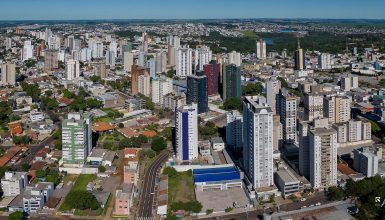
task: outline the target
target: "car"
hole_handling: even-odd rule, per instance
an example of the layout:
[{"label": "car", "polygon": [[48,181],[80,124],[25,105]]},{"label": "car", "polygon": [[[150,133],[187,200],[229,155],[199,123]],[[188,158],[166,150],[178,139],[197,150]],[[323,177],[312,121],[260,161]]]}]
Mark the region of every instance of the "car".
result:
[{"label": "car", "polygon": [[319,202],[315,204],[317,205],[315,206],[318,206],[322,204]]},{"label": "car", "polygon": [[354,206],[350,206],[352,207],[348,207],[347,210],[348,213],[354,215],[354,214],[358,214],[359,212],[359,208],[358,208]]},{"label": "car", "polygon": [[301,201],[306,201],[306,198],[301,198]]}]

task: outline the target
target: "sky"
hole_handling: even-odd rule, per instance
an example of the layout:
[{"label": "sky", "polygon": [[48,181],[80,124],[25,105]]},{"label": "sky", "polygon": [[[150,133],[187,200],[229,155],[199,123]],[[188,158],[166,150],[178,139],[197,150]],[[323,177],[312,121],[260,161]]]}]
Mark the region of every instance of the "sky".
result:
[{"label": "sky", "polygon": [[211,19],[234,18],[310,18],[357,19],[385,19],[385,0],[263,0],[156,0],[1,0],[0,9],[0,20],[69,20],[92,19]]}]

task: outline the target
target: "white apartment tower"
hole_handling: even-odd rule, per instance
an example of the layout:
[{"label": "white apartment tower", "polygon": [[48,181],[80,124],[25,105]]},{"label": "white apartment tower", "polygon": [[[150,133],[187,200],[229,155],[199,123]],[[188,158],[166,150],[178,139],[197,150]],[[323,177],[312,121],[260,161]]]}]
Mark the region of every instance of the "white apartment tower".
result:
[{"label": "white apartment tower", "polygon": [[280,116],[281,121],[283,129],[283,141],[286,143],[296,143],[297,141],[297,136],[296,132],[297,126],[297,97],[292,95],[285,89],[281,89],[279,95],[279,100],[277,114],[281,115]]},{"label": "white apartment tower", "polygon": [[328,128],[316,128],[309,131],[309,158],[310,168],[309,172],[310,176],[310,181],[314,189],[325,189],[329,187],[337,184],[337,150],[338,146],[337,139],[337,133],[334,129]]},{"label": "white apartment tower", "polygon": [[209,62],[212,60],[212,52],[209,47],[205,46],[200,46],[202,47],[198,47],[195,51],[195,70],[203,70],[203,66],[210,63]]},{"label": "white apartment tower", "polygon": [[256,41],[256,57],[259,59],[266,59],[266,42],[262,39],[260,39]]},{"label": "white apartment tower", "polygon": [[175,57],[175,65],[176,75],[180,77],[186,77],[190,75],[192,75],[192,49],[187,47],[183,47],[185,48],[179,48],[176,50]]},{"label": "white apartment tower", "polygon": [[16,74],[15,63],[11,63],[10,62],[6,63],[3,63],[1,66],[1,82],[4,86],[6,84],[9,85],[15,85],[16,83]]},{"label": "white apartment tower", "polygon": [[163,77],[160,78],[156,78],[152,80],[152,87],[151,85],[152,90],[151,97],[152,95],[152,100],[154,103],[163,105],[164,97],[165,95],[170,93],[173,91],[172,80],[171,78]]},{"label": "white apartment tower", "polygon": [[68,80],[72,80],[80,77],[80,66],[79,61],[75,60],[68,60],[66,64],[67,81]]},{"label": "white apartment tower", "polygon": [[150,79],[151,79],[150,75],[146,74],[138,76],[138,93],[140,93],[148,97],[150,97],[151,93],[151,88]]},{"label": "white apartment tower", "polygon": [[332,68],[331,65],[331,55],[327,53],[322,53],[318,55],[318,69],[323,70],[330,70]]},{"label": "white apartment tower", "polygon": [[265,90],[267,103],[270,106],[274,114],[277,114],[276,109],[277,105],[276,103],[277,95],[278,95],[281,88],[281,82],[274,77],[270,78],[266,81],[266,92]]},{"label": "white apartment tower", "polygon": [[190,161],[198,158],[198,127],[197,104],[193,103],[192,105],[185,105],[180,107],[176,109],[175,120],[175,131],[176,139],[175,137],[176,152],[176,156],[179,161]]},{"label": "white apartment tower", "polygon": [[22,61],[25,61],[32,58],[33,56],[33,46],[31,42],[32,41],[25,41],[24,44],[22,51]]},{"label": "white apartment tower", "polygon": [[256,98],[250,96],[245,98],[243,105],[243,164],[245,172],[250,181],[255,189],[266,187],[273,185],[273,113],[270,107],[266,104],[261,102],[258,97]]}]

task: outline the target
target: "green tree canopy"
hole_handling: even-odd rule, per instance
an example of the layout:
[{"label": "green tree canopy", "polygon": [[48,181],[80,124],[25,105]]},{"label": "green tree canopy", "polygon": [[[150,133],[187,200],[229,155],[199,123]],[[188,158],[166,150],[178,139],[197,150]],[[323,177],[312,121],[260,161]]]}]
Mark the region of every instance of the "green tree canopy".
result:
[{"label": "green tree canopy", "polygon": [[66,198],[66,203],[70,205],[72,209],[78,209],[82,210],[89,209],[96,210],[100,208],[100,205],[97,200],[95,196],[91,193],[87,191],[79,190],[81,191],[70,191]]},{"label": "green tree canopy", "polygon": [[167,143],[166,139],[162,138],[164,137],[157,136],[153,138],[151,144],[151,149],[157,152],[159,152],[167,148]]}]

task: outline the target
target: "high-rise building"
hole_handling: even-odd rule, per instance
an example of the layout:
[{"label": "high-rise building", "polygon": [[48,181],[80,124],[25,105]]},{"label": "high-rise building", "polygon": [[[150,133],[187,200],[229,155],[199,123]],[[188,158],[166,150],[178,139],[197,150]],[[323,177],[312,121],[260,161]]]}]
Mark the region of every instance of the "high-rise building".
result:
[{"label": "high-rise building", "polygon": [[226,130],[226,144],[231,147],[234,151],[240,152],[242,149],[242,142],[243,138],[242,134],[243,126],[243,119],[242,114],[240,114],[237,110],[233,110],[233,111],[227,113]]},{"label": "high-rise building", "polygon": [[102,79],[106,78],[107,76],[106,64],[105,61],[101,61],[97,63],[96,62],[95,69],[95,75],[100,77]]},{"label": "high-rise building", "polygon": [[193,75],[187,77],[187,96],[186,100],[187,104],[189,104],[196,103],[198,107],[198,114],[204,113],[208,111],[208,101],[207,78],[203,73],[199,76]]},{"label": "high-rise building", "polygon": [[170,93],[173,91],[172,78],[162,77],[160,78],[156,78],[152,80],[152,84],[151,89],[152,87],[152,94],[151,92],[152,97],[152,101],[157,104],[163,104],[164,98],[165,95]]},{"label": "high-rise building", "polygon": [[145,67],[147,63],[146,60],[147,62],[147,56],[145,52],[141,51],[140,51],[138,55],[137,64],[138,65],[142,67]]},{"label": "high-rise building", "polygon": [[262,39],[258,39],[260,40],[256,40],[256,57],[259,59],[266,59],[266,42]]},{"label": "high-rise building", "polygon": [[162,73],[166,72],[167,64],[167,54],[164,52],[158,52],[160,53],[156,53],[156,73]]},{"label": "high-rise building", "polygon": [[198,124],[197,107],[196,103],[191,105],[185,105],[180,107],[176,109],[175,118],[175,142],[176,156],[178,160],[183,161],[190,161],[198,158]]},{"label": "high-rise building", "polygon": [[240,67],[242,63],[241,54],[239,52],[233,51],[230,53],[228,53],[228,62],[229,64],[233,64],[237,66],[238,67]]},{"label": "high-rise building", "polygon": [[75,60],[69,60],[66,62],[66,66],[67,80],[72,80],[80,77],[80,66],[79,61]]},{"label": "high-rise building", "polygon": [[146,74],[140,75],[138,77],[138,93],[145,95],[145,96],[150,97],[151,93],[151,83],[150,85],[151,78],[149,74],[147,72]]},{"label": "high-rise building", "polygon": [[358,82],[358,78],[359,77],[350,75],[346,75],[342,77],[340,81],[341,81],[341,89],[344,91],[351,91],[349,90],[354,89],[358,88],[359,84]]},{"label": "high-rise building", "polygon": [[303,49],[300,46],[299,39],[298,42],[298,47],[296,51],[295,52],[295,58],[294,56],[295,64],[295,70],[304,70],[305,68],[305,57],[303,53]]},{"label": "high-rise building", "polygon": [[6,38],[5,42],[6,50],[8,50],[12,48],[12,38]]},{"label": "high-rise building", "polygon": [[167,44],[174,47],[175,48],[179,48],[180,46],[180,40],[179,36],[173,36],[169,35],[171,36],[167,37]]},{"label": "high-rise building", "polygon": [[175,58],[175,65],[176,75],[180,77],[186,77],[192,75],[192,49],[187,47],[182,47],[184,48],[180,48],[176,49]]},{"label": "high-rise building", "polygon": [[148,34],[145,32],[143,32],[142,35],[142,51],[145,53],[149,52],[148,51]]},{"label": "high-rise building", "polygon": [[276,107],[277,109],[277,102],[276,104],[277,95],[278,95],[281,88],[281,82],[275,77],[270,77],[266,82],[266,97],[267,103],[271,108],[274,114],[277,114]]},{"label": "high-rise building", "polygon": [[218,88],[220,69],[220,64],[217,64],[215,60],[210,61],[210,64],[203,65],[203,70],[206,76],[207,76],[208,86],[208,96],[213,96],[218,94]]},{"label": "high-rise building", "polygon": [[25,40],[24,45],[22,51],[22,61],[25,61],[29,59],[33,58],[33,46],[30,40],[26,41]]},{"label": "high-rise building", "polygon": [[323,108],[324,112],[324,116],[328,118],[331,123],[348,122],[351,118],[351,101],[348,97],[344,96],[332,96],[330,97],[324,97],[324,106]]},{"label": "high-rise building", "polygon": [[239,67],[234,64],[230,64],[228,65],[224,65],[222,76],[222,99],[225,100],[235,97],[240,98],[241,96],[241,78],[240,67]]},{"label": "high-rise building", "polygon": [[109,51],[113,52],[114,54],[114,58],[117,58],[118,53],[117,46],[118,46],[116,41],[111,41],[109,47]]},{"label": "high-rise building", "polygon": [[309,159],[310,167],[309,171],[310,177],[310,182],[315,189],[325,189],[331,186],[337,185],[337,150],[338,146],[337,139],[337,133],[334,129],[328,128],[316,128],[310,130],[308,134],[309,136]]},{"label": "high-rise building", "polygon": [[124,52],[123,53],[123,60],[124,70],[130,72],[131,70],[132,64],[133,66],[133,61],[134,57],[133,53],[126,51]]},{"label": "high-rise building", "polygon": [[246,175],[255,189],[266,187],[273,185],[273,113],[268,105],[257,98],[251,97],[245,97],[243,105],[243,165]]},{"label": "high-rise building", "polygon": [[69,113],[67,117],[62,124],[62,157],[64,165],[83,166],[85,163],[88,156],[92,149],[92,115],[89,113]]},{"label": "high-rise building", "polygon": [[92,51],[92,58],[102,58],[104,53],[104,49],[103,42],[96,41],[92,39],[90,39],[89,43],[89,47]]},{"label": "high-rise building", "polygon": [[150,74],[151,78],[155,78],[156,76],[156,60],[152,59],[148,59],[150,60],[147,60],[147,68],[149,68],[150,72]]},{"label": "high-rise building", "polygon": [[111,69],[115,69],[115,58],[116,56],[114,51],[107,50],[106,53],[105,58],[106,56],[106,66],[107,64],[110,68]]},{"label": "high-rise building", "polygon": [[167,109],[169,109],[174,112],[176,108],[178,108],[181,106],[186,105],[186,98],[185,93],[169,93],[163,96],[163,107]]},{"label": "high-rise building", "polygon": [[367,177],[372,177],[378,174],[378,156],[370,151],[369,148],[359,148],[353,150],[354,158],[353,166],[355,170],[363,174]]},{"label": "high-rise building", "polygon": [[195,69],[196,71],[201,70],[199,71],[204,70],[204,65],[209,64],[209,63],[212,59],[212,52],[209,47],[205,46],[199,46],[201,47],[197,47],[197,48],[195,51]]},{"label": "high-rise building", "polygon": [[322,118],[324,117],[324,113],[323,108],[324,107],[323,102],[324,99],[322,95],[317,93],[314,93],[310,94],[306,94],[304,100],[304,110],[305,120],[310,121],[317,118]]},{"label": "high-rise building", "polygon": [[58,69],[58,51],[54,50],[46,50],[45,53],[44,68],[45,72],[49,73],[50,72],[56,69]]},{"label": "high-rise building", "polygon": [[15,63],[7,62],[9,63],[3,63],[1,66],[1,82],[2,84],[11,85],[15,85],[16,83],[16,72]]},{"label": "high-rise building", "polygon": [[331,65],[331,55],[327,53],[322,53],[318,55],[318,69],[323,70],[330,70],[332,68]]},{"label": "high-rise building", "polygon": [[176,50],[174,46],[168,45],[167,60],[167,65],[171,66],[175,66],[175,58]]},{"label": "high-rise building", "polygon": [[91,61],[92,57],[92,50],[89,48],[82,48],[79,53],[79,61],[83,62],[87,62]]},{"label": "high-rise building", "polygon": [[138,82],[139,84],[138,77],[141,75],[149,75],[149,71],[151,71],[147,68],[141,67],[136,65],[132,65],[131,70],[131,95],[137,95],[138,93]]},{"label": "high-rise building", "polygon": [[283,129],[283,141],[286,143],[296,143],[297,141],[297,136],[296,132],[297,126],[297,97],[296,97],[292,95],[285,89],[281,89],[279,95],[278,94],[279,98],[278,108],[277,110],[280,117]]}]

